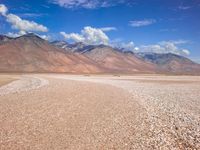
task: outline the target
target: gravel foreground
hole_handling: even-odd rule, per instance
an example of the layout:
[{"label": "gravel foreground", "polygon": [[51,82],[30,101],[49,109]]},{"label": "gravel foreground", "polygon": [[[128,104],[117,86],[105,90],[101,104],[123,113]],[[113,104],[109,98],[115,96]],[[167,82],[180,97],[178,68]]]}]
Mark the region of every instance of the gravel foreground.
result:
[{"label": "gravel foreground", "polygon": [[119,77],[109,76],[81,76],[59,75],[25,75],[18,80],[0,88],[0,150],[9,149],[42,149],[40,150],[50,149],[129,149],[200,149],[200,77],[188,76],[123,76]]}]

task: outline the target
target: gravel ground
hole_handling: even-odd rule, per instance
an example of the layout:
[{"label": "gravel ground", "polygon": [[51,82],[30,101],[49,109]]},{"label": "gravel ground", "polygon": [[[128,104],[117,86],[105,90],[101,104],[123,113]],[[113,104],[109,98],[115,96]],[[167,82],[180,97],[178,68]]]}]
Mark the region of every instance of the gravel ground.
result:
[{"label": "gravel ground", "polygon": [[0,87],[9,83],[15,80],[18,80],[16,78],[12,78],[8,76],[0,75]]},{"label": "gravel ground", "polygon": [[[18,82],[18,85],[24,86],[12,86],[9,88],[0,89],[0,149],[97,149],[191,149],[200,149],[200,77],[178,76],[124,76],[120,77],[104,76],[90,76],[42,75],[23,76]],[[28,79],[35,82],[27,82],[23,81]],[[36,82],[38,86],[33,86]],[[10,92],[17,90],[19,92]],[[5,94],[1,94],[3,90]]]},{"label": "gravel ground", "polygon": [[39,88],[43,86],[48,85],[48,80],[43,79],[38,77],[24,76],[23,76],[18,80],[14,81],[8,84],[1,87],[0,88],[0,96],[6,95],[12,93],[19,93],[24,91],[28,91]]}]

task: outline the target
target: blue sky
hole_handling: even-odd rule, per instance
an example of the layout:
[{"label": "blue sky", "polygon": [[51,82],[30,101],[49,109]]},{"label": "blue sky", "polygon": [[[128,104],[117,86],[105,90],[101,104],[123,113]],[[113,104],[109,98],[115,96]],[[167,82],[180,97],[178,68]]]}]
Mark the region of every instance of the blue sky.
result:
[{"label": "blue sky", "polygon": [[[0,0],[0,4],[3,4],[7,9],[6,13],[0,15],[0,34],[6,34],[12,36],[16,36],[24,34],[28,32],[34,32],[45,38],[50,38],[52,41],[57,39],[70,41],[83,42],[90,44],[107,44],[122,47],[136,51],[149,51],[165,53],[166,52],[172,52],[189,57],[196,61],[200,62],[200,0],[33,0]],[[16,24],[16,16],[20,18]],[[1,13],[5,10],[0,9]],[[22,21],[28,21],[28,23]]]}]

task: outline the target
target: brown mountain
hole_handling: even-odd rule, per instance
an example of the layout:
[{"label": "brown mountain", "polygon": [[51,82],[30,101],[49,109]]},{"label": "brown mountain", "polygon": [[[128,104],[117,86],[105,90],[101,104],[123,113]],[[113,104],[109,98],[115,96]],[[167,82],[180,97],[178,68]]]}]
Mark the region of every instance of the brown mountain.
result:
[{"label": "brown mountain", "polygon": [[122,73],[131,72],[138,73],[136,72],[143,73],[153,73],[176,74],[188,74],[199,75],[200,73],[200,65],[196,63],[185,57],[178,55],[170,53],[166,54],[150,53],[136,53],[124,51],[119,49],[115,49],[111,47],[103,45],[96,45],[98,46],[90,45],[85,45],[81,43],[70,44],[63,41],[62,42],[56,41],[58,42],[51,43],[53,44],[66,50],[66,51],[70,51],[73,53],[78,53],[86,55],[97,63],[102,66],[108,70],[112,70],[112,72],[118,72]]},{"label": "brown mountain", "polygon": [[13,39],[14,38],[7,37],[9,36],[1,35],[0,36],[0,44],[3,44]]},{"label": "brown mountain", "polygon": [[6,36],[0,36],[0,72],[44,72],[67,73],[157,73],[190,74],[200,74],[200,65],[195,63],[188,59],[181,56],[176,55],[172,54],[150,55],[137,55],[131,52],[124,52],[105,45],[85,45],[81,43],[74,44],[56,43],[50,43],[33,34],[29,34],[16,38],[10,38]]},{"label": "brown mountain", "polygon": [[198,74],[199,76],[200,72],[200,64],[198,64],[185,57],[178,55],[170,53],[165,54],[149,53],[142,53],[138,54],[139,57],[148,62],[150,62],[156,64],[161,72],[175,74],[194,74],[192,75]]},{"label": "brown mountain", "polygon": [[49,44],[48,42],[33,34],[28,34],[23,36],[9,40],[0,45],[0,72],[58,72],[81,73],[91,73],[89,72],[96,73],[101,72],[104,70],[97,64],[96,64],[91,60],[83,55],[77,54],[68,53],[62,49],[58,48],[55,47]]},{"label": "brown mountain", "polygon": [[140,59],[133,54],[135,53],[127,52],[123,52],[118,49],[113,48],[105,45],[86,45],[82,43],[78,43],[70,44],[66,42],[62,41],[54,41],[56,42],[52,42],[52,44],[63,49],[64,49],[73,53],[77,53],[82,54],[86,56],[104,68],[109,72],[116,73],[155,73],[157,69],[156,70],[156,65],[150,62],[144,62],[146,61]]},{"label": "brown mountain", "polygon": [[[63,72],[74,73],[151,73],[155,72],[155,66],[151,63],[145,62],[139,59],[131,54],[126,54],[119,52],[115,51],[113,48],[105,46],[87,46],[91,50],[83,49],[80,50],[81,53],[76,52],[72,52],[65,47],[65,49],[61,49],[33,34],[29,34],[8,40],[0,45],[0,71],[3,72],[54,72],[59,73]],[[72,44],[71,47],[75,47]]]},{"label": "brown mountain", "polygon": [[126,53],[119,51],[116,49],[114,49],[111,47],[103,45],[101,45],[94,47],[94,48],[87,51],[82,52],[82,54],[88,57],[93,60],[98,64],[101,66],[102,66],[108,70],[111,70],[112,72],[121,73],[155,73],[156,71],[156,65],[150,62],[146,62],[138,58],[132,53]]}]

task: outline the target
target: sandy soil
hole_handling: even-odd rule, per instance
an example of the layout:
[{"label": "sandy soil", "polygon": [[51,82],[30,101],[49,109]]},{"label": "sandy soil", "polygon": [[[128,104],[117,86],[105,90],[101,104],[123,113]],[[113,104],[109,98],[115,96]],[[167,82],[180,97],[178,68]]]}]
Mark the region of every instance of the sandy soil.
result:
[{"label": "sandy soil", "polygon": [[180,76],[123,76],[119,77],[115,76],[86,76],[52,75],[27,75],[20,78],[17,82],[15,81],[5,86],[0,89],[0,149],[97,149],[200,149],[200,81],[200,77]]},{"label": "sandy soil", "polygon": [[4,75],[0,75],[0,87],[9,83],[15,80],[17,80],[16,76],[14,79],[12,76]]},{"label": "sandy soil", "polygon": [[[25,76],[17,77],[19,78],[14,80],[15,76],[11,76],[9,81],[10,83],[5,85],[1,87],[0,88],[0,96],[5,95],[12,93],[19,93],[24,91],[28,91],[39,88],[43,86],[48,85],[48,80],[43,79],[38,77],[29,76]],[[12,82],[11,80],[12,78]]]}]

